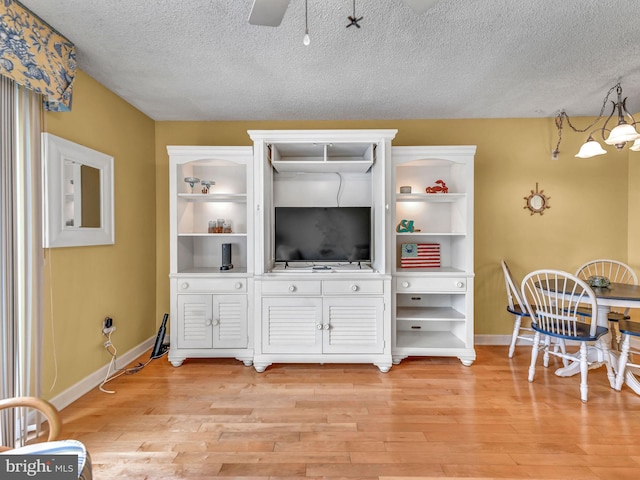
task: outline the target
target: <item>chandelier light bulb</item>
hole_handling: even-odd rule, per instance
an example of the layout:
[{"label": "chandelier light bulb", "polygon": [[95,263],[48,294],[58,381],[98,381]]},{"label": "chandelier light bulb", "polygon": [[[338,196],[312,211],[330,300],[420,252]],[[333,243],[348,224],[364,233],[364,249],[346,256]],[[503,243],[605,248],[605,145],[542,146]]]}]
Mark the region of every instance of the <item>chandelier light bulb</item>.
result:
[{"label": "chandelier light bulb", "polygon": [[590,158],[599,155],[605,154],[608,152],[603,149],[601,145],[590,136],[587,140],[581,147],[579,151],[574,157],[581,158]]},{"label": "chandelier light bulb", "polygon": [[310,37],[307,30],[305,33],[303,40],[303,44],[306,46],[310,45]]},{"label": "chandelier light bulb", "polygon": [[640,135],[632,125],[625,123],[623,123],[613,128],[609,136],[605,141],[606,144],[613,145],[623,144],[629,141],[633,141],[640,138]]}]

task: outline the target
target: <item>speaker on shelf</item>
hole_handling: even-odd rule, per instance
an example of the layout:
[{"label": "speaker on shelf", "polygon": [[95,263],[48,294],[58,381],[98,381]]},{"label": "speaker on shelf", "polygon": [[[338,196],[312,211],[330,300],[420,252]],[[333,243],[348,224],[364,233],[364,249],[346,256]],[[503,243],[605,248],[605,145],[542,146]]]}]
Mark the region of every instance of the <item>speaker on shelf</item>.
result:
[{"label": "speaker on shelf", "polygon": [[232,255],[231,251],[232,243],[223,243],[222,246],[222,264],[219,270],[229,270],[233,268],[232,259]]}]

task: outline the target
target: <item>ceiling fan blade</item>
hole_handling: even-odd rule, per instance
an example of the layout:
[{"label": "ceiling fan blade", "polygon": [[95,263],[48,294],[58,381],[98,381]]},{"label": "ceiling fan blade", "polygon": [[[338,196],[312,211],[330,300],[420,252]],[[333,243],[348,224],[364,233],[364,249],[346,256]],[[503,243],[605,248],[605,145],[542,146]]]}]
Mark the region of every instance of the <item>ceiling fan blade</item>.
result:
[{"label": "ceiling fan blade", "polygon": [[254,0],[251,12],[249,18],[249,23],[255,25],[270,26],[275,27],[280,25],[289,3],[289,0]]},{"label": "ceiling fan blade", "polygon": [[437,0],[403,0],[417,13],[423,13],[434,5],[439,1]]}]

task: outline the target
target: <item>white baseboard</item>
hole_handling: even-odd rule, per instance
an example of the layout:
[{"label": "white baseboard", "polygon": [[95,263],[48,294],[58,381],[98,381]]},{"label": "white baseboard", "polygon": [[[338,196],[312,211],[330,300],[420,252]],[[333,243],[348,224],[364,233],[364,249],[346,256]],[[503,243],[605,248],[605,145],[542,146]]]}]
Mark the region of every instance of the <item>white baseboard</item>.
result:
[{"label": "white baseboard", "polygon": [[[75,401],[103,382],[107,374],[109,367],[109,363],[88,376],[55,397],[49,400],[58,410],[61,410]],[[117,363],[119,368],[132,362],[148,350],[153,347],[156,336],[156,334],[137,346],[123,354],[117,356]]]},{"label": "white baseboard", "polygon": [[505,335],[501,335],[483,334],[481,335],[475,335],[474,339],[475,345],[497,345],[495,346],[509,345],[512,337],[511,334]]}]

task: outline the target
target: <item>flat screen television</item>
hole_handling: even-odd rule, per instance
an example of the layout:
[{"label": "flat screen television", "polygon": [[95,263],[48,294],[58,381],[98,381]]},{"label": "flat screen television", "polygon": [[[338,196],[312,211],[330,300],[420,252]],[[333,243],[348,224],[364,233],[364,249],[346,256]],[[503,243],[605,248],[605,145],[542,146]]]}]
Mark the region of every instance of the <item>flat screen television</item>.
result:
[{"label": "flat screen television", "polygon": [[371,261],[371,207],[275,207],[275,261],[280,262],[306,262],[310,263],[339,262],[359,263]]}]

